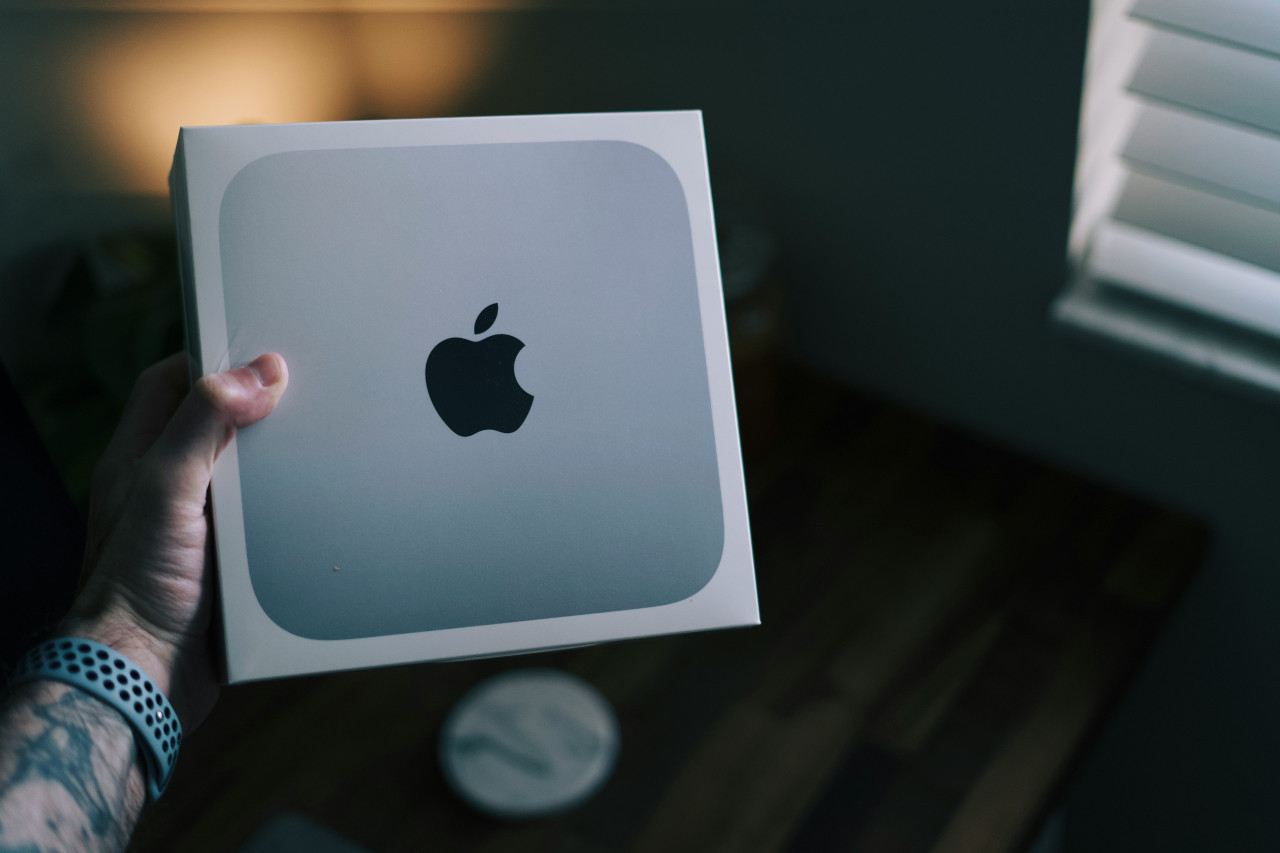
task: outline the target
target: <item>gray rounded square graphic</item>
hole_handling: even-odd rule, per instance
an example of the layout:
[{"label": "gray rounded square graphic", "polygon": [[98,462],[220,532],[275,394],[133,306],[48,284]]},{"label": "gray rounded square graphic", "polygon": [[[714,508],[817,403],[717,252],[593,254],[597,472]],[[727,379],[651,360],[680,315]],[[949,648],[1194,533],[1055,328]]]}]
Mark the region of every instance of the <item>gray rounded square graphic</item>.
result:
[{"label": "gray rounded square graphic", "polygon": [[[266,351],[279,351],[290,364],[290,386],[276,412],[237,436],[247,559],[252,588],[265,613],[285,630],[311,639],[346,639],[623,610],[673,603],[692,596],[715,575],[724,548],[724,525],[689,215],[679,178],[657,153],[630,142],[586,141],[299,151],[264,156],[236,174],[222,200],[219,235],[230,363],[243,363]],[[511,433],[486,428],[463,437],[447,425],[433,404],[423,372],[432,349],[450,337],[474,343],[500,335],[519,340],[513,368],[520,387],[533,398],[524,421]]]}]

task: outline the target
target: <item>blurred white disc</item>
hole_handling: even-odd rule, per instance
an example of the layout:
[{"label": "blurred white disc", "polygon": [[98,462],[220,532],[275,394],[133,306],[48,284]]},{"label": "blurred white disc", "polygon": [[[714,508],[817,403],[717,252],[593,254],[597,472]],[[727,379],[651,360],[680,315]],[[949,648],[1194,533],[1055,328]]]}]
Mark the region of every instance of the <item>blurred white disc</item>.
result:
[{"label": "blurred white disc", "polygon": [[602,785],[613,769],[619,745],[618,726],[612,708],[597,689],[579,678],[555,669],[536,668],[507,672],[484,681],[459,700],[443,724],[439,747],[443,776],[460,797],[484,813],[504,818],[533,818],[563,811],[587,799]]}]

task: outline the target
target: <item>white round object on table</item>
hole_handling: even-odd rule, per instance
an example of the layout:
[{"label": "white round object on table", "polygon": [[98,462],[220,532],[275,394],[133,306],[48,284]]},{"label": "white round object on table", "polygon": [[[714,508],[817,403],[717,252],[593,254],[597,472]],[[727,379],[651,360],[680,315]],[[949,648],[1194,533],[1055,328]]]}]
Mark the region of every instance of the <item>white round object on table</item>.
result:
[{"label": "white round object on table", "polygon": [[578,677],[554,669],[534,668],[502,673],[481,683],[462,698],[448,714],[441,731],[439,749],[444,778],[462,799],[488,815],[509,819],[544,817],[571,808],[595,793],[613,770],[619,746],[618,726],[613,710],[598,690]]}]

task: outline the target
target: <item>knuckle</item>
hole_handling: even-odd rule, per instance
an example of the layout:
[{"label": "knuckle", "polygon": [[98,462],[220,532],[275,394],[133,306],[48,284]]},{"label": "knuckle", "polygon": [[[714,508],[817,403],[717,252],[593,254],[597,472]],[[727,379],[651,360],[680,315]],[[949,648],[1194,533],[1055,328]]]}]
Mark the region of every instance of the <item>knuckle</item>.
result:
[{"label": "knuckle", "polygon": [[220,376],[213,374],[201,377],[195,384],[191,393],[204,405],[215,411],[221,411],[226,407],[227,397],[225,385]]},{"label": "knuckle", "polygon": [[133,389],[135,393],[143,392],[148,388],[156,384],[164,378],[163,363],[157,363],[149,366],[141,371],[135,380]]},{"label": "knuckle", "polygon": [[146,378],[153,378],[162,374],[164,363],[162,362],[158,362],[150,365],[143,369],[139,375],[139,380]]}]

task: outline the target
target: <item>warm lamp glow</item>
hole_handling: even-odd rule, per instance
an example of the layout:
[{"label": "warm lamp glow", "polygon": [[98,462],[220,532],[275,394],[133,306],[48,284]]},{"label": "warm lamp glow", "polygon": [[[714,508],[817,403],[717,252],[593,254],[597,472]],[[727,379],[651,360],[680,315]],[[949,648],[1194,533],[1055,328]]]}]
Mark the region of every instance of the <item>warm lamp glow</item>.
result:
[{"label": "warm lamp glow", "polygon": [[87,125],[88,161],[101,161],[103,189],[162,194],[167,191],[167,176],[179,127],[186,125],[323,121],[375,116],[432,115],[445,111],[478,75],[488,44],[480,23],[457,16],[162,15],[115,28],[86,41],[76,66],[74,90],[85,100],[79,107]]},{"label": "warm lamp glow", "polygon": [[446,114],[478,80],[493,51],[495,30],[492,17],[469,15],[415,15],[379,14],[358,16],[351,23],[354,71],[364,112],[375,117],[421,117]]},{"label": "warm lamp glow", "polygon": [[350,94],[341,42],[332,24],[258,16],[226,19],[167,16],[134,25],[99,43],[83,59],[81,71],[91,132],[117,170],[107,183],[145,192],[163,193],[179,126],[187,125],[334,120],[348,115]]}]

